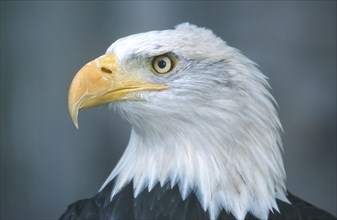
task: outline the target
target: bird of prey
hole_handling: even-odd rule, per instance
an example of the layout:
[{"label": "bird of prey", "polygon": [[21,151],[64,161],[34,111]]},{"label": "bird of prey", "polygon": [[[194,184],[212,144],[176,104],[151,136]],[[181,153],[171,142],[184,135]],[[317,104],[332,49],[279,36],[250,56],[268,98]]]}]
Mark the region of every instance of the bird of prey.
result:
[{"label": "bird of prey", "polygon": [[122,157],[97,194],[92,198],[78,201],[70,205],[60,219],[334,219],[335,217],[323,211],[287,192],[285,184],[286,177],[282,157],[282,144],[280,136],[282,129],[275,107],[276,103],[269,90],[267,79],[252,61],[218,37],[210,30],[187,23],[183,23],[170,30],[154,31],[132,35],[115,41],[103,55],[85,65],[74,77],[69,90],[68,104],[71,117],[76,127],[78,127],[78,110],[105,104],[114,109],[132,125],[132,131],[128,145]]}]

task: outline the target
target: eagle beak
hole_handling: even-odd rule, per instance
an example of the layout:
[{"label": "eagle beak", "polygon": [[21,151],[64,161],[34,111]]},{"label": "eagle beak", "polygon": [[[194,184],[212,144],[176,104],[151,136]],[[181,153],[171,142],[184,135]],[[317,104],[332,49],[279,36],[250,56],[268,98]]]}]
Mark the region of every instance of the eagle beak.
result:
[{"label": "eagle beak", "polygon": [[[119,70],[116,58],[114,54],[106,54],[88,63],[83,67],[80,70],[75,76],[70,87],[68,97],[68,105],[70,114],[73,122],[78,129],[78,113],[79,109],[89,108],[112,102],[122,100],[132,100],[132,96],[126,96],[130,93],[145,90],[162,90],[167,88],[167,85],[163,84],[152,84],[140,79],[141,77],[135,74],[124,74]],[[135,95],[133,99],[135,99]]]}]

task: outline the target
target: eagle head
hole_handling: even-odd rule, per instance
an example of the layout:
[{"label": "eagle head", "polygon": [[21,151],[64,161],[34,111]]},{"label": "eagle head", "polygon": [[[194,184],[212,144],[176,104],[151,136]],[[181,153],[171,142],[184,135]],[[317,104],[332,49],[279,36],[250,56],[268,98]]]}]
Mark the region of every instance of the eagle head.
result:
[{"label": "eagle head", "polygon": [[280,135],[281,125],[274,106],[275,102],[269,91],[269,83],[253,62],[208,30],[184,22],[171,30],[154,31],[132,35],[118,40],[109,47],[106,54],[88,63],[76,74],[69,91],[69,110],[76,127],[79,109],[105,104],[115,109],[132,124],[132,131],[129,143],[121,159],[104,184],[102,188],[114,178],[116,182],[111,193],[111,198],[127,184],[133,180],[135,197],[147,187],[149,191],[158,183],[162,185],[168,182],[173,186],[178,185],[182,198],[186,198],[191,192],[195,193],[204,210],[209,212],[211,218],[216,218],[222,209],[231,213],[238,219],[243,219],[248,211],[259,218],[266,219],[270,210],[277,209],[276,199],[287,200],[285,196],[285,173],[281,154],[282,146]]}]

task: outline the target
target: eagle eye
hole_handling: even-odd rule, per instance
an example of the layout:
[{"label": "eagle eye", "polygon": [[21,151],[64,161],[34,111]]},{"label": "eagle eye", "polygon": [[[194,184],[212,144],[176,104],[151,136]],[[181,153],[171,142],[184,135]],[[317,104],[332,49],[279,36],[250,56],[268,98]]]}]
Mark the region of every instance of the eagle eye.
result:
[{"label": "eagle eye", "polygon": [[162,55],[160,55],[153,58],[152,63],[152,67],[155,72],[159,74],[165,74],[169,72],[173,69],[174,65],[174,62],[170,56],[166,54]]}]

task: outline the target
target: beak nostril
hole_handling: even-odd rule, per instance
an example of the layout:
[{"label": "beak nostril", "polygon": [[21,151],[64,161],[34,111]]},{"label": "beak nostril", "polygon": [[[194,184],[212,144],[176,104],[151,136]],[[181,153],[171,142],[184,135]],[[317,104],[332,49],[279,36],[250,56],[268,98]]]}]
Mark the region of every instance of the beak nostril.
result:
[{"label": "beak nostril", "polygon": [[113,72],[111,70],[105,67],[101,67],[101,71],[106,73],[110,74]]}]

